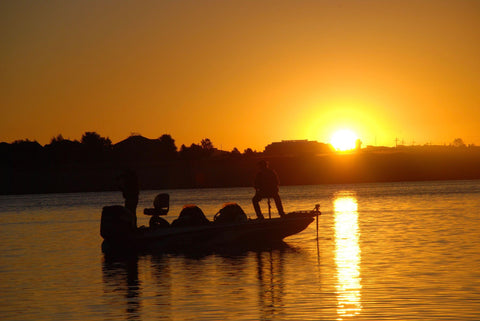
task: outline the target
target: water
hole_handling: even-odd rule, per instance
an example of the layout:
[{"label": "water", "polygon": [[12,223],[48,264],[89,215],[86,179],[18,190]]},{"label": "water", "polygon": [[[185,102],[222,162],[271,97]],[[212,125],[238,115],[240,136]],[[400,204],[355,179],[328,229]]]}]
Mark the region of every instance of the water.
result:
[{"label": "water", "polygon": [[[8,196],[0,196],[0,320],[373,320],[480,320],[480,181],[461,181],[281,187],[281,194],[286,211],[307,210],[320,202],[323,214],[320,218],[318,244],[314,222],[304,232],[286,239],[288,246],[269,250],[192,256],[179,254],[147,253],[137,257],[111,260],[102,254],[99,227],[101,208],[106,205],[122,204],[120,192]],[[171,190],[170,222],[186,203],[196,203],[211,219],[224,202],[237,201],[250,217],[254,216],[250,200],[254,189],[246,188],[227,189]],[[141,194],[139,212],[145,207],[151,207],[153,198],[160,191],[146,191]],[[139,225],[147,223],[148,217],[139,214]]]}]

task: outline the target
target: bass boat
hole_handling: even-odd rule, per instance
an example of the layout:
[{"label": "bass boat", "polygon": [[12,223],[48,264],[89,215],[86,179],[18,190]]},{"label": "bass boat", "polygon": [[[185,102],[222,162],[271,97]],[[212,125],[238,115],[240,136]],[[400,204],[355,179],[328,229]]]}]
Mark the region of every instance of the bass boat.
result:
[{"label": "bass boat", "polygon": [[249,219],[239,205],[235,203],[228,203],[214,216],[214,220],[210,221],[206,218],[201,209],[193,205],[185,206],[177,219],[173,220],[171,224],[159,216],[168,214],[169,204],[169,194],[159,194],[154,201],[154,208],[145,209],[144,214],[151,215],[149,226],[136,228],[135,215],[123,206],[104,206],[102,213],[100,233],[104,240],[102,246],[103,251],[121,250],[137,250],[154,249],[163,251],[213,249],[218,249],[235,246],[254,246],[260,244],[277,244],[282,243],[284,238],[302,232],[317,218],[317,232],[318,230],[318,217],[321,213],[319,205],[315,205],[314,209],[309,211],[297,211],[285,214],[283,217],[263,219]]}]

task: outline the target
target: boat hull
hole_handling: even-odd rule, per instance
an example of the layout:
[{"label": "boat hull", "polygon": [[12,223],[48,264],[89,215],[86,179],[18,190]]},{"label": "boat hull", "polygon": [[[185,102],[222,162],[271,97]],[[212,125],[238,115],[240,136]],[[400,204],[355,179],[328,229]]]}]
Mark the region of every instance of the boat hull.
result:
[{"label": "boat hull", "polygon": [[302,232],[313,222],[315,217],[320,213],[312,210],[311,212],[296,212],[287,214],[282,218],[278,218],[258,220],[249,220],[244,222],[220,224],[212,223],[206,225],[185,227],[149,228],[140,228],[122,238],[117,238],[113,239],[105,238],[102,246],[104,251],[133,249],[138,250],[154,249],[162,251],[166,251],[187,250],[191,251],[209,249],[218,249],[235,246],[247,247],[262,244],[269,244],[282,243],[284,238]]}]

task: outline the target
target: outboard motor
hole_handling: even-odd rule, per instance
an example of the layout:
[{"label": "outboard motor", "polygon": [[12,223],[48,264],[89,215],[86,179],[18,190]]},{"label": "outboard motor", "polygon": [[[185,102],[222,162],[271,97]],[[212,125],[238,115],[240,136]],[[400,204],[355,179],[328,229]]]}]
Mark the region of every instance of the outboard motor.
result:
[{"label": "outboard motor", "polygon": [[129,210],[122,206],[117,205],[115,206],[105,206],[102,211],[100,231],[101,236],[106,240],[114,242],[119,243],[127,241],[130,236],[134,233],[135,229],[135,218],[133,213]]}]

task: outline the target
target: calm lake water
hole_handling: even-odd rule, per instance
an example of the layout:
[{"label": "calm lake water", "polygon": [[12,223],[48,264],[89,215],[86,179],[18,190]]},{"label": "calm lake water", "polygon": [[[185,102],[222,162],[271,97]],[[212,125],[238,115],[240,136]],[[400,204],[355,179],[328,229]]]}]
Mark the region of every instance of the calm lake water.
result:
[{"label": "calm lake water", "polygon": [[[268,250],[197,255],[149,253],[126,259],[108,259],[102,253],[99,225],[102,206],[123,203],[120,192],[9,196],[0,196],[0,320],[408,320],[480,320],[480,181],[459,181],[281,187],[281,194],[286,211],[309,210],[320,202],[323,215],[319,219],[319,241],[316,240],[316,224],[312,223],[304,232],[286,239],[288,246]],[[170,221],[176,217],[184,204],[195,203],[211,218],[224,203],[234,201],[240,204],[251,218],[255,216],[250,202],[253,188],[232,188],[227,189],[169,190],[171,198]],[[138,211],[151,206],[153,198],[160,191],[143,191]],[[148,217],[138,213],[139,225],[147,225]]]}]

